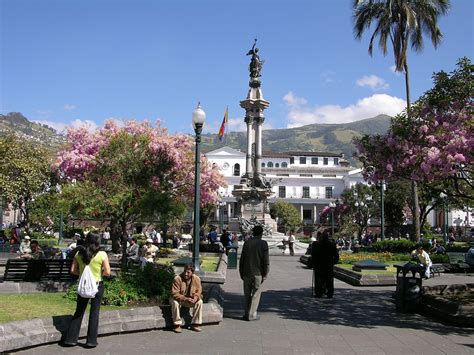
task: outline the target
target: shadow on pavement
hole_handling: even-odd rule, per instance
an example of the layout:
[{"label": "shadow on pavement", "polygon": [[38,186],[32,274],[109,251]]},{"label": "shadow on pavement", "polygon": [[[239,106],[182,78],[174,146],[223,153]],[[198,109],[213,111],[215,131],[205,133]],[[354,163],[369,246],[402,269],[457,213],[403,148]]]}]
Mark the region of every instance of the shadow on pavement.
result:
[{"label": "shadow on pavement", "polygon": [[[263,292],[259,308],[259,313],[273,313],[282,318],[333,325],[340,325],[361,328],[371,328],[384,326],[407,329],[422,329],[442,334],[472,334],[472,329],[446,325],[418,314],[396,313],[391,290],[351,289],[337,289],[333,299],[311,297],[311,288],[300,288],[287,290],[267,290]],[[224,318],[239,318],[242,314],[242,305],[243,299],[242,295],[233,293],[225,293]]]}]

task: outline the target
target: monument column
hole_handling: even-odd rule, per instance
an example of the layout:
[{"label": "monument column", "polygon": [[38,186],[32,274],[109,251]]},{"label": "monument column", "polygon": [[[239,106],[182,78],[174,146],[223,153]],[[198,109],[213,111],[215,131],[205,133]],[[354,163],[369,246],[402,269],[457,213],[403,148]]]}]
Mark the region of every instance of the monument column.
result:
[{"label": "monument column", "polygon": [[253,174],[252,165],[252,144],[253,138],[252,133],[253,117],[247,114],[245,117],[245,122],[247,126],[247,143],[246,164],[246,171],[245,175],[248,177],[252,175]]},{"label": "monument column", "polygon": [[261,173],[261,169],[262,147],[262,127],[264,119],[264,117],[259,117],[255,119],[256,123],[255,149],[256,169],[256,173],[259,174]]}]

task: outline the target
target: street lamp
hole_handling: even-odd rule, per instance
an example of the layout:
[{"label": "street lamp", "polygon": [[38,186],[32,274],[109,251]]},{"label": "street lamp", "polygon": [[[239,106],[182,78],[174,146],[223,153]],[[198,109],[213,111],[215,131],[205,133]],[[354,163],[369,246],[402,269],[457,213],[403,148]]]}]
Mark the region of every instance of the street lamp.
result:
[{"label": "street lamp", "polygon": [[199,103],[198,105],[192,114],[192,124],[196,135],[195,142],[195,185],[194,194],[195,198],[194,209],[194,224],[193,249],[192,260],[195,271],[200,271],[199,249],[200,239],[199,235],[200,229],[200,150],[201,134],[205,121],[206,116]]},{"label": "street lamp", "polygon": [[443,192],[441,192],[439,196],[442,201],[443,211],[443,237],[445,245],[447,245],[448,234],[447,227],[447,205],[446,207],[447,194]]},{"label": "street lamp", "polygon": [[334,211],[336,207],[336,203],[332,202],[330,202],[329,205],[331,212],[331,229],[332,233],[331,237],[334,238]]}]

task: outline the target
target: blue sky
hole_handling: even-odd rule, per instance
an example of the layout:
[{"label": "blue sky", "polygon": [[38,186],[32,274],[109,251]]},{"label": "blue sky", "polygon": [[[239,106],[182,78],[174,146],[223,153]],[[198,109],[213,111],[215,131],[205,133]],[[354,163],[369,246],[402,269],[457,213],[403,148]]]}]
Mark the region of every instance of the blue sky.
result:
[{"label": "blue sky", "polygon": [[[191,114],[199,100],[207,114],[205,131],[217,133],[225,108],[229,106],[230,131],[242,130],[244,112],[238,104],[247,95],[249,58],[245,55],[257,37],[260,56],[265,62],[262,73],[262,90],[270,105],[266,112],[265,128],[284,128],[313,123],[342,123],[375,116],[380,113],[395,114],[405,106],[404,77],[391,71],[394,61],[391,51],[385,58],[377,47],[372,58],[367,53],[370,31],[360,42],[353,38],[351,0],[105,0],[0,0],[0,47],[0,113],[21,112],[29,119],[46,123],[56,128],[87,123],[92,127],[103,124],[108,118],[122,121],[131,119],[155,121],[158,117],[170,132],[191,132]],[[445,39],[436,51],[426,38],[424,52],[409,54],[412,101],[432,86],[432,72],[441,70],[452,71],[458,58],[466,55],[473,60],[474,26],[474,0],[452,0],[450,13],[439,21]]]}]

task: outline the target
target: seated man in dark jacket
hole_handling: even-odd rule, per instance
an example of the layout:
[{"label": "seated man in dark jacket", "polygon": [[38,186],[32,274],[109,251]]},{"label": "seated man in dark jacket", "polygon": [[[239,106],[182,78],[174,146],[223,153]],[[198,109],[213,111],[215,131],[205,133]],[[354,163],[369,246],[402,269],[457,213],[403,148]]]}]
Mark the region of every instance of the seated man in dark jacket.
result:
[{"label": "seated man in dark jacket", "polygon": [[322,297],[323,294],[326,294],[328,298],[332,298],[334,293],[334,271],[333,267],[339,260],[339,256],[336,245],[329,237],[328,231],[324,231],[322,235],[318,235],[317,241],[312,243],[311,259],[312,259],[314,283],[314,297]]}]

